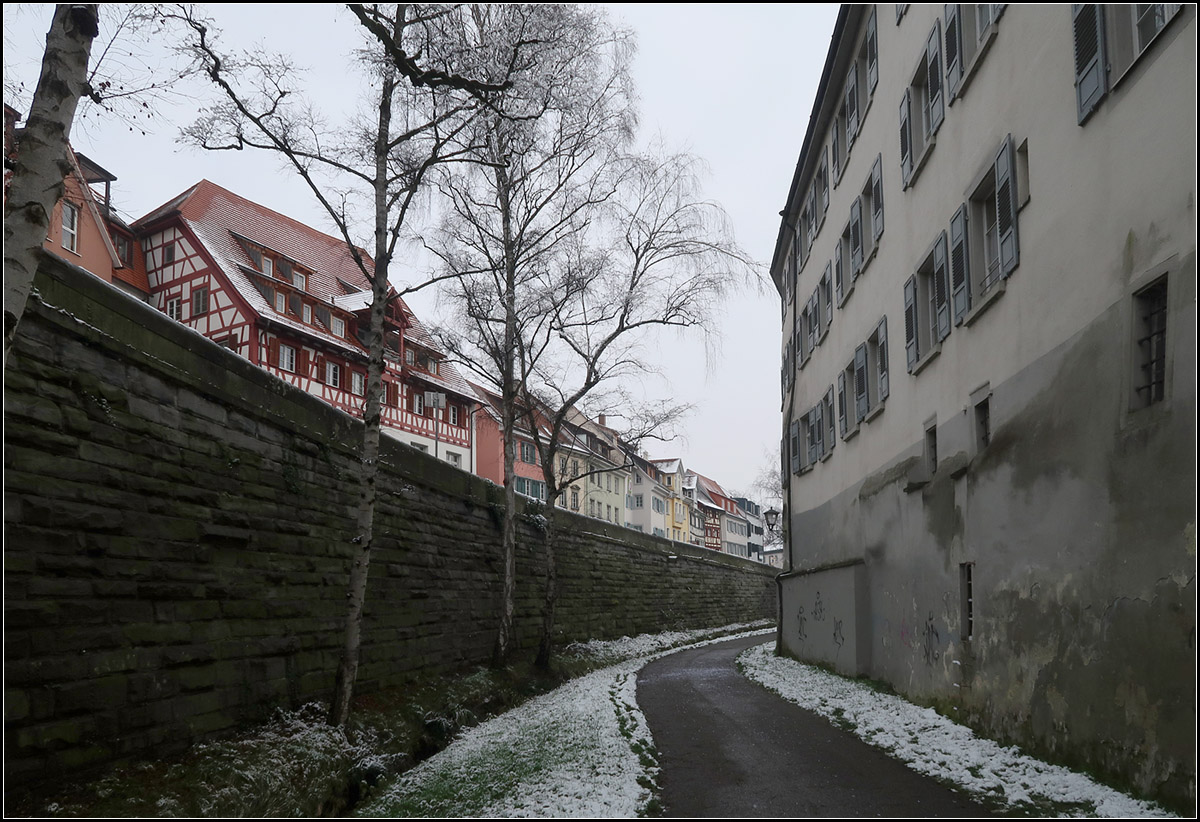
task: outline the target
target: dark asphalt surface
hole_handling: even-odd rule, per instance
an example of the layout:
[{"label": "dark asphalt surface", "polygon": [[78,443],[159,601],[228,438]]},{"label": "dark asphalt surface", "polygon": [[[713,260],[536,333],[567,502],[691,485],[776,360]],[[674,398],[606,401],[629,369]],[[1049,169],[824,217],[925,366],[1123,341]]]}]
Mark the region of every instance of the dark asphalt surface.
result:
[{"label": "dark asphalt surface", "polygon": [[740,675],[733,661],[741,651],[770,639],[759,635],[680,652],[648,664],[638,676],[637,700],[649,723],[662,770],[660,781],[666,817],[973,817],[990,815],[985,808],[917,773],[820,717],[785,700]]}]

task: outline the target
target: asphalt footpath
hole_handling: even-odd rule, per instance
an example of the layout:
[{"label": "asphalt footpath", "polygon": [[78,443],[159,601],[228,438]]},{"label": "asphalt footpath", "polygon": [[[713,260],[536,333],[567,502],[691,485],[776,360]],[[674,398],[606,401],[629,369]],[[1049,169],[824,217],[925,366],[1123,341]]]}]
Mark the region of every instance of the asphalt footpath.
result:
[{"label": "asphalt footpath", "polygon": [[663,815],[671,817],[977,817],[990,815],[986,808],[913,771],[816,714],[796,706],[741,675],[735,665],[736,655],[771,638],[765,635],[722,642],[670,655],[648,664],[638,676],[637,700],[647,719],[660,760]]}]

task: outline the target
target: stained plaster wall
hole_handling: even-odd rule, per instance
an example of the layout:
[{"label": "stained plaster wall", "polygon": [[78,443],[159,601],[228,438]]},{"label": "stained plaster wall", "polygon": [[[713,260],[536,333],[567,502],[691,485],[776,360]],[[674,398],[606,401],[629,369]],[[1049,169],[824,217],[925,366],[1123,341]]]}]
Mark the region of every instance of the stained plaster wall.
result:
[{"label": "stained plaster wall", "polygon": [[[924,442],[915,442],[887,466],[823,505],[792,516],[793,569],[859,561],[866,584],[851,595],[841,566],[784,582],[782,646],[793,654],[887,681],[909,697],[943,707],[989,734],[1077,765],[1093,768],[1171,802],[1194,803],[1195,755],[1195,321],[1194,257],[1176,261],[1170,281],[1168,397],[1162,404],[1129,411],[1128,341],[1132,333],[1129,301],[1116,303],[1070,341],[991,389],[992,440],[977,450],[970,407],[938,425],[939,465],[932,475],[925,470]],[[800,636],[794,611],[809,604],[819,588],[828,624],[865,622],[865,666],[851,670],[844,649]],[[971,640],[963,639],[961,569],[972,562],[974,631]]]}]

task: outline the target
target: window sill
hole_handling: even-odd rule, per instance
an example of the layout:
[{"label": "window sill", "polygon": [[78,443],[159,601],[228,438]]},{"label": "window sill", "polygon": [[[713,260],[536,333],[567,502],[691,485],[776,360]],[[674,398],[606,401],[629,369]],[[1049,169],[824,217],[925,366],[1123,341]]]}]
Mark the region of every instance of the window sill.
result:
[{"label": "window sill", "polygon": [[913,187],[920,173],[927,161],[936,143],[936,134],[930,136],[924,145],[920,153],[914,160],[912,170],[907,181],[903,184],[903,189],[907,190]]},{"label": "window sill", "polygon": [[843,442],[849,441],[856,436],[859,432],[859,425],[856,423],[854,427],[850,429],[842,435]]},{"label": "window sill", "polygon": [[883,412],[885,406],[885,402],[880,402],[870,409],[863,419],[863,423],[869,423]]},{"label": "window sill", "polygon": [[856,280],[852,279],[848,287],[844,288],[841,298],[837,303],[838,309],[842,308],[854,291],[854,284]]},{"label": "window sill", "polygon": [[960,324],[967,326],[972,325],[978,318],[983,313],[995,302],[999,299],[1006,289],[1006,279],[1002,278],[984,294],[979,302],[975,305],[964,315]]},{"label": "window sill", "polygon": [[913,366],[910,372],[914,377],[927,367],[930,362],[937,358],[941,350],[941,343],[939,342],[923,355],[918,360]]},{"label": "window sill", "polygon": [[820,458],[820,462],[824,462],[828,460],[832,455],[832,450],[827,450]]},{"label": "window sill", "polygon": [[969,84],[984,56],[990,48],[996,37],[998,26],[997,22],[993,21],[988,26],[978,43],[975,51],[970,61],[965,67],[958,84],[949,97],[948,105],[952,105],[958,99],[964,95]]}]

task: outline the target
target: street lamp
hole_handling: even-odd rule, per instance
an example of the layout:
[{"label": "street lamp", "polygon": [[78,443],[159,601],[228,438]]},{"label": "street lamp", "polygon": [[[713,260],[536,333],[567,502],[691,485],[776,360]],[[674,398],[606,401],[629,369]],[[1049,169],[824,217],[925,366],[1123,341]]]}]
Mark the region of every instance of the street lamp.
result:
[{"label": "street lamp", "polygon": [[780,513],[778,510],[773,507],[764,512],[764,514],[769,530],[773,533],[776,527]]}]

